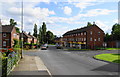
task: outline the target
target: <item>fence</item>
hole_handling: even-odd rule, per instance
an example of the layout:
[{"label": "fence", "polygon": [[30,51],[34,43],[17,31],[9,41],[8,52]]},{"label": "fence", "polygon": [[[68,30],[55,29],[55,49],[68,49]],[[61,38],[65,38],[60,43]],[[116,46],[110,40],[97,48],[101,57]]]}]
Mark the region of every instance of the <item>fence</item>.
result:
[{"label": "fence", "polygon": [[7,56],[9,57],[4,57],[2,60],[2,77],[7,77],[8,73],[9,75],[13,67],[20,58],[20,54],[18,53],[14,53],[13,51],[12,53]]}]

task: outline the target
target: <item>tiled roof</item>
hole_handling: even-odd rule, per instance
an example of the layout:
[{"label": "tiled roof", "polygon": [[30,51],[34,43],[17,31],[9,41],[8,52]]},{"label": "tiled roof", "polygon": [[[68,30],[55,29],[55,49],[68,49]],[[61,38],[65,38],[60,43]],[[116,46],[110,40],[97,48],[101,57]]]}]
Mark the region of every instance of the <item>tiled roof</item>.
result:
[{"label": "tiled roof", "polygon": [[[77,33],[84,32],[88,30],[94,26],[98,27],[100,29],[96,24],[91,25],[93,26],[87,26],[82,28],[71,30],[67,32],[64,34],[63,35],[63,36],[73,34]],[[102,29],[102,31],[103,31],[103,30]]]},{"label": "tiled roof", "polygon": [[15,26],[7,25],[2,25],[2,32],[12,32],[12,31],[14,27]]}]

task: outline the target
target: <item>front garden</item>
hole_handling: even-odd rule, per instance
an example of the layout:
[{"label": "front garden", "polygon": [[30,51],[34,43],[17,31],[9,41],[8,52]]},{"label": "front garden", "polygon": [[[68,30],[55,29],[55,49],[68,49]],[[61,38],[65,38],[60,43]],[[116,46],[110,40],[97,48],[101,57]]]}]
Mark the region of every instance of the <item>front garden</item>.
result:
[{"label": "front garden", "polygon": [[1,53],[0,56],[1,60],[1,64],[2,76],[5,77],[8,75],[9,75],[13,68],[20,59],[20,48],[8,48],[4,49],[1,49],[0,52]]}]

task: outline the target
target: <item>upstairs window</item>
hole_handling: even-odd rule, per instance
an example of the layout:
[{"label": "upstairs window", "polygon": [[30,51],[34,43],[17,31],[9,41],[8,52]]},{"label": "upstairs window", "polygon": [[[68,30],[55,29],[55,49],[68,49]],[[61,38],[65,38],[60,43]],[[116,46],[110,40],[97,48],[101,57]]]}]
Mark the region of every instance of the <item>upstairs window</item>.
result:
[{"label": "upstairs window", "polygon": [[97,33],[100,35],[100,32]]},{"label": "upstairs window", "polygon": [[92,31],[90,31],[91,36],[92,35]]},{"label": "upstairs window", "polygon": [[3,37],[6,37],[6,33],[3,33]]}]

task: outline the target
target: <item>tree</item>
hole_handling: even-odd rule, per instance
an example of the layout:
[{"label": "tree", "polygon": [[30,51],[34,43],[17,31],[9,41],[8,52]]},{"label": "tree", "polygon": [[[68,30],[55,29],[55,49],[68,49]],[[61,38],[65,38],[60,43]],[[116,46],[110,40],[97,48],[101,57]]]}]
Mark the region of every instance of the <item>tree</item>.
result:
[{"label": "tree", "polygon": [[111,34],[113,35],[113,39],[116,40],[120,40],[120,24],[117,24],[117,23],[113,25]]},{"label": "tree", "polygon": [[34,31],[33,36],[35,36],[37,39],[37,25],[35,23],[34,27]]},{"label": "tree", "polygon": [[46,34],[47,42],[50,43],[48,44],[53,43],[54,36],[52,32],[51,31],[47,31]]},{"label": "tree", "polygon": [[10,25],[13,26],[17,25],[17,22],[14,21],[14,19],[10,19]]},{"label": "tree", "polygon": [[43,22],[42,29],[42,36],[43,42],[46,42],[46,30],[47,30],[45,22]]},{"label": "tree", "polygon": [[[10,26],[13,26],[17,25],[17,22],[14,21],[14,19],[10,19]],[[20,31],[18,27],[14,27],[16,28],[16,32],[19,33],[20,33]]]},{"label": "tree", "polygon": [[42,28],[40,26],[39,30],[38,39],[39,39],[39,43],[42,43],[43,42],[42,35]]},{"label": "tree", "polygon": [[20,29],[18,27],[14,27],[16,28],[16,32],[19,33],[20,33]]},{"label": "tree", "polygon": [[29,35],[31,35],[30,31],[28,34]]},{"label": "tree", "polygon": [[88,21],[87,26],[91,26],[93,25],[89,22]]},{"label": "tree", "polygon": [[107,42],[111,40],[111,35],[110,35],[107,33],[106,32],[104,39],[105,42]]}]

